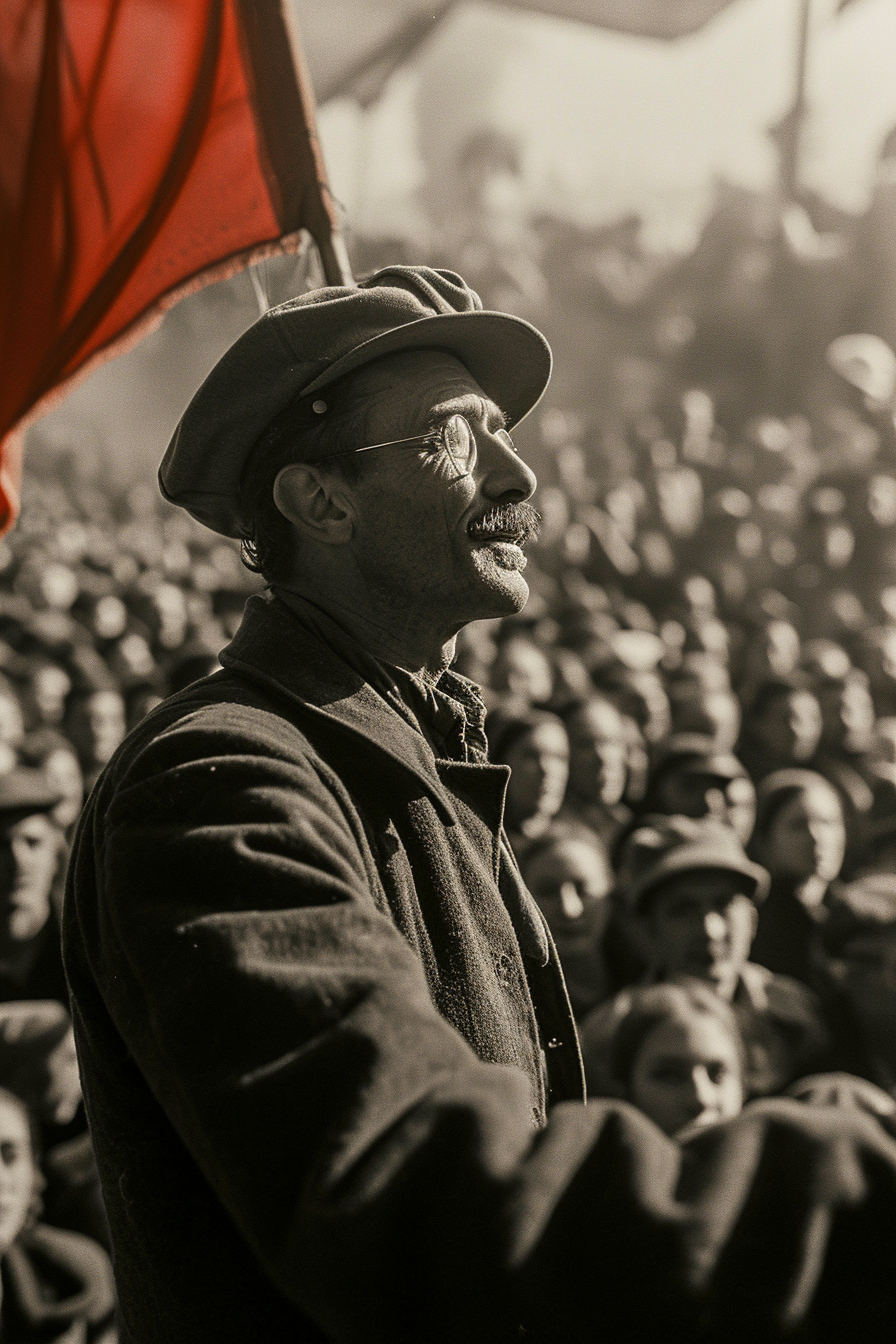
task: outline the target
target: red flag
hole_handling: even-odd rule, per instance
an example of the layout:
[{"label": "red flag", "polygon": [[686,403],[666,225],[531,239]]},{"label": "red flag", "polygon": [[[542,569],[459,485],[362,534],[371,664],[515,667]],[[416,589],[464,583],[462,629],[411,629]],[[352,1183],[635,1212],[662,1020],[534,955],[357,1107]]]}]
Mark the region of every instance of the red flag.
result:
[{"label": "red flag", "polygon": [[1,0],[0,22],[0,278],[0,532],[11,524],[17,511],[21,436],[26,423],[48,407],[69,383],[137,338],[183,294],[275,251],[296,250],[300,228],[308,229],[322,248],[331,278],[347,278],[314,126],[313,95],[279,0]]}]

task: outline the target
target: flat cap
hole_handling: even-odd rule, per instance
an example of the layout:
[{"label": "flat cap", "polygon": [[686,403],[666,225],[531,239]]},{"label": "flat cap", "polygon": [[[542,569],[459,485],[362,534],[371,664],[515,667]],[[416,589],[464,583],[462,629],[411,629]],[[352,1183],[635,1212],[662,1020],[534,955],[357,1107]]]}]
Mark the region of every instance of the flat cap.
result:
[{"label": "flat cap", "polygon": [[478,295],[454,272],[415,266],[392,266],[379,271],[356,287],[327,287],[309,292],[271,309],[241,336],[212,369],[184,412],[159,469],[161,493],[218,533],[239,538],[243,532],[239,503],[240,478],[248,455],[266,429],[296,397],[316,392],[353,370],[389,354],[416,349],[439,349],[455,356],[506,414],[512,427],[536,405],[550,378],[551,354],[545,338],[529,323],[507,314],[484,311]]},{"label": "flat cap", "polygon": [[768,894],[770,879],[766,870],[749,860],[733,830],[712,818],[694,819],[681,816],[654,816],[645,817],[642,823],[631,831],[620,851],[617,896],[630,913],[640,912],[646,897],[673,878],[688,872],[712,870],[729,872],[744,878],[745,892],[758,905]]}]

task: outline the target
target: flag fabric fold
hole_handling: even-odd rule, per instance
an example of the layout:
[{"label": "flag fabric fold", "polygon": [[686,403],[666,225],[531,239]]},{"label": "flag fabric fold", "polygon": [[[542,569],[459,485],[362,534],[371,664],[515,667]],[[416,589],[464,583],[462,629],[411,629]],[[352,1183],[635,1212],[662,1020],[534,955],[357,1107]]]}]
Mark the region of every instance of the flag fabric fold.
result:
[{"label": "flag fabric fold", "polygon": [[314,97],[279,0],[6,0],[0,6],[0,125],[4,126],[0,168],[0,348],[4,373],[0,386],[0,529],[11,525],[17,506],[21,435],[25,425],[79,376],[132,341],[184,293],[275,251],[295,250],[303,228],[325,246],[337,230],[314,127]]}]

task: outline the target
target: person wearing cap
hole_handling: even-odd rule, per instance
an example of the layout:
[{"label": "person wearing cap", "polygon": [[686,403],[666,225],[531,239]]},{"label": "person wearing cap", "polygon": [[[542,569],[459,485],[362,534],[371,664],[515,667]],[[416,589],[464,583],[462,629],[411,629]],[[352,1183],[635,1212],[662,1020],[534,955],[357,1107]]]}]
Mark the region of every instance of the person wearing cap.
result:
[{"label": "person wearing cap", "polygon": [[61,957],[58,910],[53,906],[56,877],[65,859],[64,833],[52,817],[62,795],[42,772],[19,765],[0,777],[0,1002],[33,998],[67,1001],[67,990]]},{"label": "person wearing cap", "polygon": [[[729,1338],[747,1297],[755,1338],[779,1339],[795,1318],[833,1341],[811,1304],[816,1283],[848,1310],[863,1311],[854,1256],[896,1231],[896,1158],[869,1127],[824,1116],[809,1130],[783,1102],[753,1114],[731,1140],[709,1138],[710,1197],[678,1195],[679,1155],[662,1133],[620,1104],[583,1105],[580,1055],[560,973],[543,917],[507,861],[500,828],[507,767],[488,763],[477,690],[449,669],[455,633],[468,621],[512,614],[526,601],[523,546],[533,529],[533,477],[508,436],[544,390],[551,358],[543,337],[518,319],[486,311],[458,276],[421,267],[389,267],[358,286],[314,291],[269,311],[222,357],[185,411],[160,471],[163,493],[220,534],[240,538],[271,590],[252,600],[218,671],[149,712],[107,765],[80,822],[62,917],[83,1088],[110,1220],[123,1334],[130,1344],[360,1344],[589,1339],[690,1341]],[[801,1294],[797,1307],[779,1276],[757,1273],[756,1199],[774,1226],[784,1206],[774,1175],[791,1161],[795,1131],[804,1156],[806,1198],[787,1226]],[[838,1224],[848,1205],[850,1234],[802,1265],[810,1229]],[[877,1275],[874,1309],[896,1322],[893,1276]]]},{"label": "person wearing cap", "polygon": [[[769,873],[748,858],[735,832],[717,817],[652,816],[642,818],[619,849],[616,896],[626,913],[630,928],[648,963],[644,983],[697,979],[708,983],[735,1011],[747,1048],[749,1093],[756,1095],[773,1093],[806,1072],[818,1071],[827,1061],[828,1037],[815,995],[796,980],[776,974],[748,960],[761,906],[769,891]],[[591,1052],[602,1029],[603,1017],[582,1028]]]},{"label": "person wearing cap", "polygon": [[743,765],[732,753],[723,750],[710,738],[703,735],[681,733],[669,738],[649,774],[644,796],[639,805],[640,814],[681,815],[694,818],[714,817],[732,828],[742,844],[746,844],[752,834],[756,813],[755,790]]}]

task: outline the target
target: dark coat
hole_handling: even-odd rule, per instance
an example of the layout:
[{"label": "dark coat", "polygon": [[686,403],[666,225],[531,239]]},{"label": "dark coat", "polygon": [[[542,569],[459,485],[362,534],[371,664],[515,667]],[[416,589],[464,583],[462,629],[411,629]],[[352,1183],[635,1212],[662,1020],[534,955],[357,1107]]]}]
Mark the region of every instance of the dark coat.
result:
[{"label": "dark coat", "polygon": [[[576,1095],[579,1063],[564,993],[531,901],[501,875],[499,833],[506,768],[439,762],[409,723],[279,603],[255,599],[219,673],[158,708],[125,743],[92,796],[79,830],[64,914],[65,948],[86,1098],[112,1234],[125,1344],[434,1344],[527,1339],[534,1341],[777,1340],[779,1319],[807,1315],[817,1281],[824,1326],[812,1339],[891,1339],[896,1319],[888,1245],[896,1244],[896,1153],[868,1120],[845,1121],[786,1102],[765,1103],[726,1131],[706,1137],[684,1187],[678,1149],[628,1106],[557,1104],[541,1129],[546,1081],[554,1100]],[[841,1208],[850,1224],[825,1261],[819,1247]],[[856,1255],[863,1284],[849,1288]]]}]

